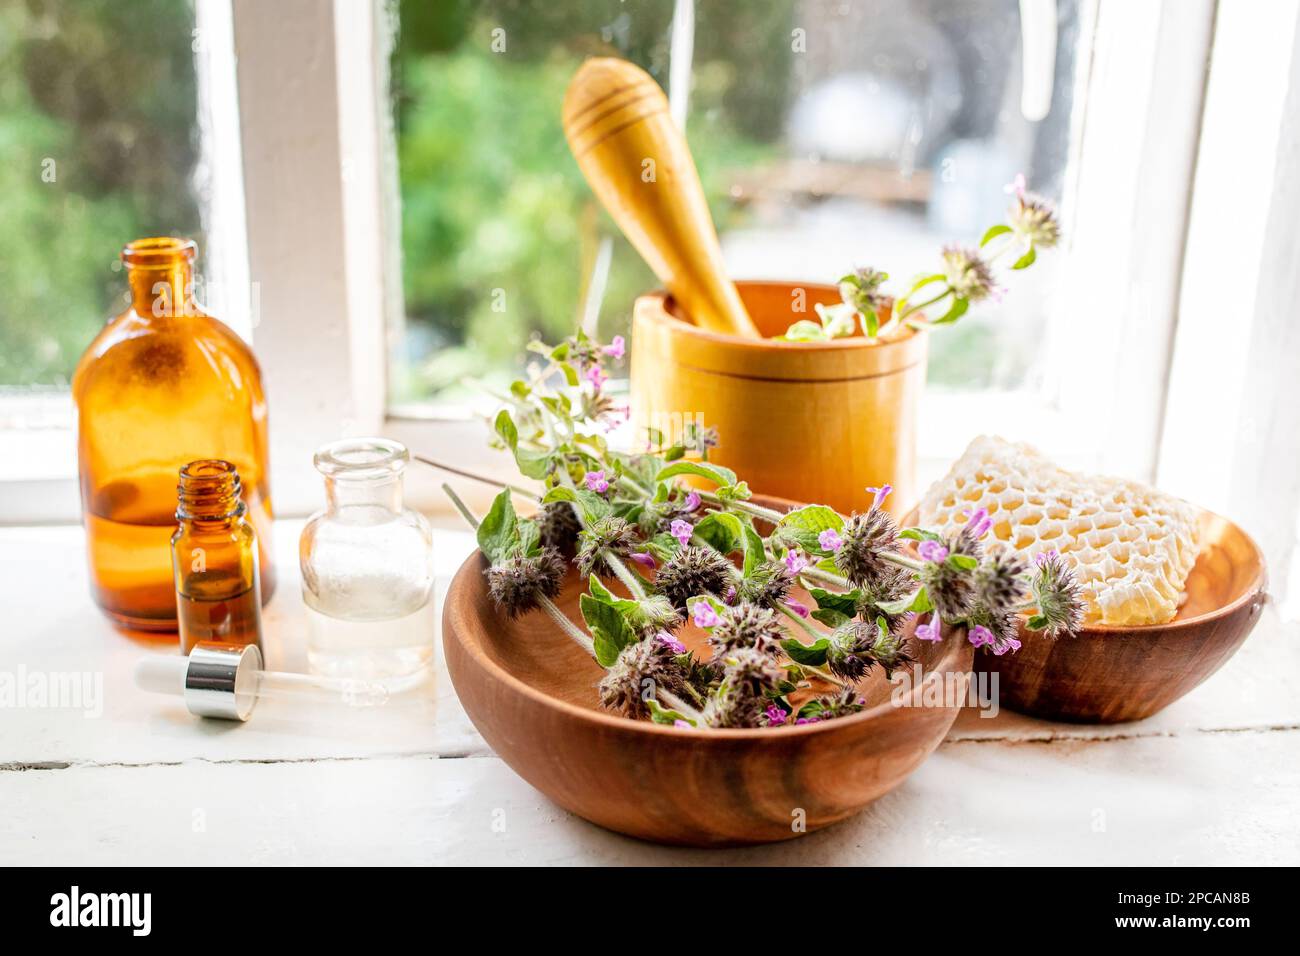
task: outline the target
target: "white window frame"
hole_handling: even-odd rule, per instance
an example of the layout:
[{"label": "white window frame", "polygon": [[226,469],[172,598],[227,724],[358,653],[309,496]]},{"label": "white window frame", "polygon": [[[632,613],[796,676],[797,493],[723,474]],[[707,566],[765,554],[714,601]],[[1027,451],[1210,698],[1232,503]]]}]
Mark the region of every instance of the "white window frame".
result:
[{"label": "white window frame", "polygon": [[[1285,172],[1276,160],[1259,168],[1259,178],[1227,186],[1204,165],[1215,158],[1213,138],[1233,132],[1231,95],[1249,91],[1247,67],[1275,76],[1281,91],[1258,102],[1251,121],[1284,137],[1294,133],[1297,48],[1291,25],[1296,0],[1286,0],[1285,24],[1252,60],[1244,59],[1240,40],[1278,8],[1197,0],[1085,4],[1093,28],[1076,157],[1063,208],[1069,244],[1059,300],[1051,305],[1047,337],[1049,401],[1039,395],[927,393],[920,442],[924,472],[961,451],[954,443],[986,429],[1037,440],[1065,461],[1145,478],[1169,478],[1189,427],[1186,409],[1208,400],[1194,388],[1206,356],[1175,346],[1206,323],[1215,271],[1204,267],[1217,250],[1212,235],[1227,196],[1267,215],[1258,221],[1275,228],[1300,217],[1300,197],[1282,187]],[[385,407],[387,362],[402,316],[396,170],[386,75],[393,6],[352,0],[198,0],[200,23],[220,65],[207,87],[237,99],[212,110],[213,138],[226,144],[223,179],[214,184],[226,249],[247,249],[246,261],[226,251],[224,270],[256,285],[258,311],[249,318],[271,405],[272,477],[279,514],[305,513],[317,505],[321,491],[309,460],[316,445],[341,435],[381,432],[471,468],[491,465],[481,424],[461,418],[392,416]],[[6,468],[0,471],[0,524],[77,519],[75,457],[62,456],[56,468],[42,466],[40,446],[73,448],[70,436],[19,445],[0,433]],[[1242,396],[1266,362],[1253,353],[1215,373],[1219,386]],[[1264,278],[1280,253],[1259,249],[1245,265],[1260,284],[1242,305],[1286,301]],[[441,507],[436,477],[412,472],[413,498],[423,508]],[[1297,386],[1272,369],[1278,396],[1295,396]]]}]

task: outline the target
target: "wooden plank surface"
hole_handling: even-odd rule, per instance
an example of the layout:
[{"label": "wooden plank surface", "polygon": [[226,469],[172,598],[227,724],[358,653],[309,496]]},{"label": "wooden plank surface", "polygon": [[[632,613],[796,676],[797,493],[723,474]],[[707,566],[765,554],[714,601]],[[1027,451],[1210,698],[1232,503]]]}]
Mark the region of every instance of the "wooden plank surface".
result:
[{"label": "wooden plank surface", "polygon": [[[0,528],[0,580],[4,581],[5,617],[0,626],[0,672],[90,672],[103,682],[102,714],[27,707],[0,709],[0,855],[5,862],[258,863],[394,862],[667,863],[717,862],[720,856],[648,846],[597,829],[556,808],[492,755],[464,716],[441,666],[430,687],[381,709],[362,711],[340,707],[310,713],[266,701],[245,726],[193,720],[176,701],[137,692],[129,681],[134,662],[149,649],[123,638],[104,623],[88,599],[79,527]],[[1146,722],[1106,727],[1046,723],[1003,711],[991,720],[966,711],[939,752],[899,789],[847,824],[785,845],[733,852],[736,861],[820,863],[1163,862],[1300,862],[1300,824],[1292,812],[1300,771],[1300,647],[1295,627],[1269,608],[1255,635],[1222,671],[1179,703]],[[302,522],[280,522],[275,533],[281,584],[265,618],[269,657],[276,668],[301,669],[303,622],[296,569],[296,541]],[[464,531],[438,530],[437,563],[442,588],[473,544]]]}]

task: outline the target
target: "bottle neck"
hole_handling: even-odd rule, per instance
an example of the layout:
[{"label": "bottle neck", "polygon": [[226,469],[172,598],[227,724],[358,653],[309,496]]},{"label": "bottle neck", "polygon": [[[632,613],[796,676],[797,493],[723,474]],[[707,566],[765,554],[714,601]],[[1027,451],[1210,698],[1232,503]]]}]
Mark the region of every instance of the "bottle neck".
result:
[{"label": "bottle neck", "polygon": [[161,264],[129,266],[127,270],[133,310],[141,316],[163,317],[194,314],[197,310],[194,302],[193,271],[191,263],[181,260]]},{"label": "bottle neck", "polygon": [[127,275],[134,310],[138,315],[157,317],[194,314],[198,312],[194,303],[193,276],[193,263],[198,249],[192,240],[166,236],[138,239],[130,243],[122,250],[121,259],[127,270]]},{"label": "bottle neck", "polygon": [[230,522],[238,519],[244,514],[245,506],[241,498],[242,484],[234,465],[224,460],[200,460],[185,465],[179,473],[177,519],[182,522]]},{"label": "bottle neck", "polygon": [[355,479],[327,476],[325,480],[327,505],[330,512],[352,507],[380,508],[396,513],[403,511],[403,482],[400,474],[393,474],[381,478]]}]

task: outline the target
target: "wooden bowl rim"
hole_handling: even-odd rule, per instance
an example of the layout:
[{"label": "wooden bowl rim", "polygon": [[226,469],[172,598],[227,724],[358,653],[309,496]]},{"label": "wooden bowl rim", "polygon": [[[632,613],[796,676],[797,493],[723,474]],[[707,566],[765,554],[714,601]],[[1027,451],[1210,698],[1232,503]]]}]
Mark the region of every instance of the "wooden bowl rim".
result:
[{"label": "wooden bowl rim", "polygon": [[[1191,617],[1160,623],[1144,625],[1084,625],[1076,636],[1118,637],[1126,635],[1150,634],[1157,630],[1174,631],[1227,617],[1255,599],[1267,586],[1267,572],[1263,554],[1257,543],[1246,531],[1230,519],[1211,510],[1197,507],[1198,522],[1207,518],[1220,520],[1238,534],[1248,543],[1255,557],[1255,575],[1240,596],[1227,604]],[[901,523],[902,527],[914,526],[919,516],[919,504],[910,510]]]},{"label": "wooden bowl rim", "polygon": [[[479,648],[463,640],[455,627],[445,629],[491,675],[544,706],[550,706],[577,719],[589,719],[614,729],[624,729],[628,731],[678,735],[684,732],[708,736],[726,732],[727,740],[751,740],[770,739],[775,734],[791,736],[821,732],[826,728],[845,728],[883,717],[889,712],[904,708],[887,700],[859,713],[829,721],[818,721],[800,725],[792,723],[774,728],[681,728],[658,724],[648,720],[633,720],[578,706],[551,696],[526,683],[499,665]],[[945,672],[954,666],[955,660],[967,647],[965,636],[952,629],[945,638],[946,645],[942,658],[926,670],[927,674]],[[457,582],[467,573],[479,583],[486,560],[480,549],[476,549],[457,570],[447,593],[444,607],[451,608]],[[924,681],[909,691],[909,696],[922,693]]]},{"label": "wooden bowl rim", "polygon": [[[917,340],[926,335],[925,331],[908,326],[903,329],[904,334],[886,341],[871,339],[858,335],[822,342],[781,342],[766,338],[752,338],[709,330],[684,321],[674,316],[664,305],[671,297],[667,290],[658,288],[639,295],[635,304],[659,302],[652,312],[641,310],[648,320],[671,327],[675,333],[742,350],[779,352],[786,351],[829,353],[866,349],[875,350],[891,350],[915,346]],[[798,287],[834,291],[837,287],[826,283],[791,280],[756,279],[738,279],[733,282],[738,287],[768,287],[787,288]]]}]

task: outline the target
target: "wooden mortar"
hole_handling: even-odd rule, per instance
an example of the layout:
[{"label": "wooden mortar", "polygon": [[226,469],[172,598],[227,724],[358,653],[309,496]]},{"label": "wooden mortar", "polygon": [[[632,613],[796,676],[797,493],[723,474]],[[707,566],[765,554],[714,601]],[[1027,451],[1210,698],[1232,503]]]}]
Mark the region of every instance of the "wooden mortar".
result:
[{"label": "wooden mortar", "polygon": [[[891,483],[894,490],[885,504],[896,517],[906,512],[919,498],[915,472],[915,440],[919,402],[925,379],[927,336],[911,330],[894,341],[873,343],[861,335],[822,343],[789,343],[720,334],[688,323],[672,298],[661,292],[640,296],[634,307],[631,357],[632,413],[638,442],[648,426],[659,429],[670,443],[680,437],[685,425],[698,423],[718,430],[718,445],[709,451],[709,459],[732,469],[756,491],[800,501],[824,503],[846,513],[869,508],[873,495],[865,489]],[[742,280],[736,284],[745,307],[763,336],[781,335],[794,321],[816,317],[813,306],[841,301],[836,287],[827,284]]]}]

